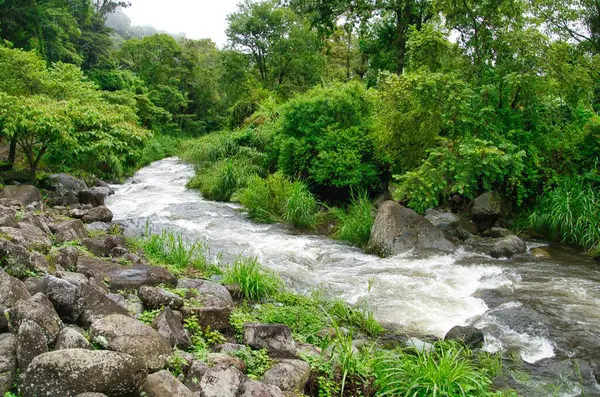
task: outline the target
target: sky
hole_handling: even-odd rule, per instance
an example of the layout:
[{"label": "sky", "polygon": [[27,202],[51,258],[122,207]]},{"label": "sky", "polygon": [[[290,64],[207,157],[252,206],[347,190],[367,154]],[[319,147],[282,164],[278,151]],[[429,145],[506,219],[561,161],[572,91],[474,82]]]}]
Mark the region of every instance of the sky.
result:
[{"label": "sky", "polygon": [[209,38],[216,42],[220,48],[226,43],[226,16],[236,10],[236,6],[241,0],[131,0],[132,6],[124,10],[131,20],[133,25],[151,25],[159,30],[174,34],[183,33],[190,39],[196,39]]}]

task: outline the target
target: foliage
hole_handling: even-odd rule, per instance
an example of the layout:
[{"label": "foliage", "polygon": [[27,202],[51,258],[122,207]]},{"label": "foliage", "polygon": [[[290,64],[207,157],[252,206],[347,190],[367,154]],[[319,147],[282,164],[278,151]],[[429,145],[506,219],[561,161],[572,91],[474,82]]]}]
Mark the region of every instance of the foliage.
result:
[{"label": "foliage", "polygon": [[257,350],[253,350],[247,347],[243,348],[245,349],[235,350],[230,354],[243,360],[246,365],[246,373],[250,379],[260,380],[266,371],[275,363],[269,356],[265,349]]},{"label": "foliage", "polygon": [[364,249],[366,247],[370,237],[371,231],[374,221],[374,216],[375,208],[365,189],[353,195],[351,201],[346,210],[342,209],[335,209],[334,214],[338,222],[334,236],[336,239],[349,242]]},{"label": "foliage", "polygon": [[156,310],[146,310],[139,314],[137,317],[138,320],[148,325],[151,325],[161,312],[163,310],[159,309],[154,309]]},{"label": "foliage", "polygon": [[205,198],[218,201],[230,201],[235,192],[239,189],[247,186],[249,181],[254,174],[255,167],[242,161],[234,161],[230,159],[225,159],[212,164],[202,171],[187,183],[187,187],[199,190]]},{"label": "foliage", "polygon": [[284,286],[282,279],[274,272],[264,267],[258,263],[258,258],[248,258],[240,256],[229,266],[226,269],[223,276],[223,282],[227,284],[235,284],[239,286],[243,297],[249,300],[261,300],[270,297],[282,289]]}]

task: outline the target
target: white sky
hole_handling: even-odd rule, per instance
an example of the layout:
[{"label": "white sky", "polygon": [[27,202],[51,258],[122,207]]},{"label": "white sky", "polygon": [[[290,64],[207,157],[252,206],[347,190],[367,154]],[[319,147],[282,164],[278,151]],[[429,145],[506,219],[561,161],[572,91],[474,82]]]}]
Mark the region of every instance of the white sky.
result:
[{"label": "white sky", "polygon": [[196,39],[209,38],[216,42],[220,48],[227,42],[225,33],[226,25],[226,16],[236,10],[236,6],[239,0],[131,0],[132,6],[124,10],[131,20],[133,25],[151,25],[156,28],[174,34],[185,33],[187,38]]}]

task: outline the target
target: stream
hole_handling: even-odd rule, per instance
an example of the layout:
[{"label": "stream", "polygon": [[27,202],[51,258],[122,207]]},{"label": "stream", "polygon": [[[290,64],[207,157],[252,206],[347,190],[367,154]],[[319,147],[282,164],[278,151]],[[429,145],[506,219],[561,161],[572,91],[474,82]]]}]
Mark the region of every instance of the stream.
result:
[{"label": "stream", "polygon": [[[114,220],[122,223],[130,230],[142,230],[148,220],[154,229],[175,229],[191,239],[206,241],[213,255],[220,254],[224,262],[240,254],[259,257],[260,262],[281,274],[290,286],[301,291],[322,287],[329,293],[352,303],[367,297],[377,317],[382,322],[404,329],[409,335],[433,335],[441,337],[455,325],[473,325],[484,330],[486,342],[483,349],[492,352],[502,351],[506,358],[503,385],[517,389],[523,396],[600,396],[600,265],[574,250],[559,246],[549,246],[550,258],[534,258],[530,253],[508,260],[499,260],[460,248],[450,254],[416,257],[409,254],[382,259],[323,236],[302,235],[281,225],[257,224],[246,217],[238,205],[204,200],[198,192],[186,189],[185,184],[194,174],[193,168],[175,158],[167,158],[142,169],[122,185],[113,185],[116,193],[108,198],[107,205],[114,213]],[[549,245],[542,242],[528,241],[529,248]]]}]

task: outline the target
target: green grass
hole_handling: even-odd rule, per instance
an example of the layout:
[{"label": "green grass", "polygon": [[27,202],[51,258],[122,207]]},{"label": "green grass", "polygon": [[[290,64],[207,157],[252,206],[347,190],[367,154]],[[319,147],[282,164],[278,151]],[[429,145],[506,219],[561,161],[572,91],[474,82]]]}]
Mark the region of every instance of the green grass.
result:
[{"label": "green grass", "polygon": [[375,208],[367,192],[364,190],[353,196],[351,202],[346,211],[342,209],[334,209],[333,212],[335,217],[337,218],[338,224],[333,236],[336,239],[348,242],[364,249],[367,245],[370,237],[371,231],[374,221]]},{"label": "green grass", "polygon": [[239,189],[246,187],[249,179],[259,171],[257,168],[240,160],[224,159],[207,166],[207,167],[197,171],[197,175],[188,182],[187,187],[199,190],[204,197],[210,200],[221,201],[225,202],[230,201],[234,193]]},{"label": "green grass", "polygon": [[257,258],[249,258],[240,256],[229,266],[226,269],[223,276],[223,282],[226,284],[237,284],[240,288],[243,298],[250,300],[260,300],[270,297],[285,287],[283,280],[274,272],[266,268],[259,264]]},{"label": "green grass", "polygon": [[138,166],[141,167],[148,165],[153,162],[160,160],[164,158],[176,155],[181,141],[180,139],[168,135],[160,134],[154,134],[153,138],[143,148],[141,156],[138,162]]},{"label": "green grass", "polygon": [[591,256],[600,256],[600,195],[593,185],[586,182],[582,178],[575,180],[566,180],[561,182],[557,188],[544,194],[529,219],[531,228],[536,232],[547,236],[563,243],[574,244],[587,250]]}]

